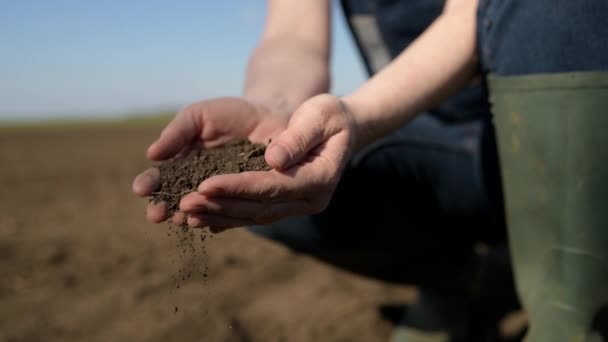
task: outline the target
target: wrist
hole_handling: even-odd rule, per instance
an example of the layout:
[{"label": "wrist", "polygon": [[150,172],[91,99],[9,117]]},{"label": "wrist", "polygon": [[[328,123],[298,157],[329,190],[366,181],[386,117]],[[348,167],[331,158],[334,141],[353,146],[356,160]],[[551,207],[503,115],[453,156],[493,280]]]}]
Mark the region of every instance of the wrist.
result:
[{"label": "wrist", "polygon": [[371,142],[375,139],[374,129],[372,124],[369,120],[365,120],[366,116],[363,114],[366,113],[365,105],[356,97],[348,94],[340,99],[352,119],[352,126],[354,145],[354,151],[358,150]]},{"label": "wrist", "polygon": [[249,63],[244,88],[244,97],[253,102],[264,106],[273,112],[290,117],[295,110],[303,103],[316,95],[329,92],[330,76],[328,59],[314,48],[308,46],[304,42],[282,39],[265,40],[256,50]]},{"label": "wrist", "polygon": [[283,97],[279,95],[264,96],[248,95],[247,94],[243,97],[254,106],[255,106],[258,112],[286,118],[288,119],[296,108],[291,104]]}]

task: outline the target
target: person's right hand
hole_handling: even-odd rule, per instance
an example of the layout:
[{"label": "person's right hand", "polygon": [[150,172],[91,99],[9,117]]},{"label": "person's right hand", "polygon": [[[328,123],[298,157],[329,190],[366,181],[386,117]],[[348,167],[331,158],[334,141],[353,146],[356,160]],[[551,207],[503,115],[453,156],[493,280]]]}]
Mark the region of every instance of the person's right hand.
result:
[{"label": "person's right hand", "polygon": [[[237,138],[247,138],[253,142],[268,144],[269,139],[283,131],[287,125],[289,119],[287,115],[274,113],[262,106],[254,104],[244,99],[227,97],[201,101],[188,106],[179,112],[163,131],[158,139],[150,145],[147,151],[147,157],[151,160],[160,161],[180,156],[186,153],[191,147],[209,148],[220,145]],[[160,175],[158,168],[150,168],[138,175],[134,180],[132,187],[134,193],[143,197],[149,196],[159,187]],[[157,223],[168,219],[166,203],[155,204],[151,203],[147,206],[146,215],[148,220]],[[179,222],[184,218],[178,213],[174,219]]]}]

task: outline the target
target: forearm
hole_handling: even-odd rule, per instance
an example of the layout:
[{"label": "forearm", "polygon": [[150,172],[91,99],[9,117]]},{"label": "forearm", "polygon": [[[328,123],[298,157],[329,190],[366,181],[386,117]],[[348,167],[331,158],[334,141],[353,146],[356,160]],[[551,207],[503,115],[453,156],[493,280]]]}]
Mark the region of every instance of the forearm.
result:
[{"label": "forearm", "polygon": [[476,73],[476,61],[475,48],[476,36],[475,29],[477,1],[471,0],[463,0],[460,4],[451,7],[443,14],[407,49],[393,62],[353,93],[343,98],[346,105],[352,112],[360,132],[357,145],[361,146],[387,134],[405,124],[419,113],[431,108],[468,84]]},{"label": "forearm", "polygon": [[254,102],[267,106],[273,111],[290,115],[302,102],[315,95],[329,91],[330,79],[329,74],[330,43],[331,39],[330,26],[330,0],[269,0],[268,5],[268,11],[265,29],[261,40],[251,57],[248,66],[244,90],[244,96]]},{"label": "forearm", "polygon": [[244,90],[244,96],[253,102],[264,105],[274,112],[290,115],[300,104],[315,95],[329,91],[330,84],[328,52],[319,50],[308,42],[285,38],[274,38],[262,41],[253,53],[248,66]]}]

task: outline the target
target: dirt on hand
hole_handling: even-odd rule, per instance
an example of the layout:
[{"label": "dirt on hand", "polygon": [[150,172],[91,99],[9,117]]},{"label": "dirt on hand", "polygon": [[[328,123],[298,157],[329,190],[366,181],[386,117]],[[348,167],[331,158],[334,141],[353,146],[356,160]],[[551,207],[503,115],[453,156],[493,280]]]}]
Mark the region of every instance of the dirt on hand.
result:
[{"label": "dirt on hand", "polygon": [[197,189],[198,185],[206,179],[216,175],[242,172],[247,171],[265,171],[271,169],[264,159],[265,145],[252,143],[247,140],[238,140],[216,148],[192,151],[187,157],[164,162],[158,166],[161,176],[161,184],[159,190],[153,194],[151,201],[155,203],[166,202],[169,216],[173,215],[178,209],[180,199],[187,194]]}]

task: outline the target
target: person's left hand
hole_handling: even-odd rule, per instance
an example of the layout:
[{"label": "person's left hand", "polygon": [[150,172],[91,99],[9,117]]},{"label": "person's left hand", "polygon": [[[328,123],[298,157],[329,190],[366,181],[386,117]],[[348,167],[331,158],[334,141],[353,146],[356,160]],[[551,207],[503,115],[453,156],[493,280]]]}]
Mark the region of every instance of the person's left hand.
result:
[{"label": "person's left hand", "polygon": [[209,227],[215,232],[234,227],[270,223],[285,217],[319,213],[327,206],[355,145],[356,125],[351,113],[346,106],[339,98],[329,95],[319,95],[308,100],[298,108],[291,118],[287,129],[269,144],[265,156],[266,160],[273,170],[261,172],[248,172],[215,176],[208,179],[201,183],[197,192],[189,194],[181,200],[180,209],[188,214],[188,226],[193,227]]}]

